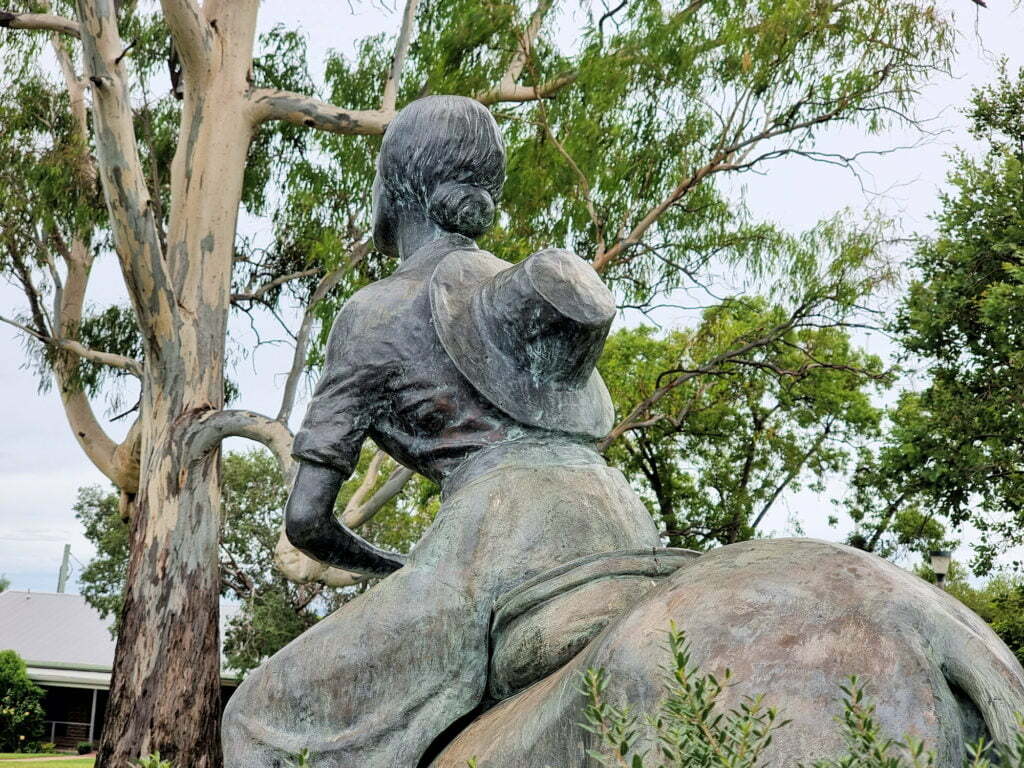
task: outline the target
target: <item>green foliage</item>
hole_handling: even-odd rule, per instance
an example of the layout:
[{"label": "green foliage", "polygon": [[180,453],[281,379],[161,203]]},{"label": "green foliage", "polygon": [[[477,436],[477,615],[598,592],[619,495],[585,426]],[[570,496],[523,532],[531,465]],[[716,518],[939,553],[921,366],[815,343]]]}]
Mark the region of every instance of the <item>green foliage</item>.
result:
[{"label": "green foliage", "polygon": [[93,751],[93,746],[92,742],[87,741],[83,741],[78,743],[76,749],[77,753],[81,755],[88,754]]},{"label": "green foliage", "polygon": [[[276,461],[267,451],[259,449],[244,453],[229,453],[223,458],[220,560],[222,595],[239,604],[239,609],[228,622],[223,648],[231,669],[245,673],[331,611],[367,587],[332,589],[320,584],[296,584],[286,579],[272,567],[288,492]],[[82,594],[104,617],[113,616],[115,633],[120,610],[129,549],[129,527],[119,516],[117,495],[94,487],[80,489],[75,511],[97,553],[79,575]],[[359,531],[378,546],[407,552],[433,519],[438,503],[436,488],[427,481],[414,481]],[[366,448],[352,480],[343,489],[338,501],[340,513],[365,474],[374,450]],[[382,474],[370,493],[386,480]]]},{"label": "green foliage", "polygon": [[10,587],[10,581],[4,576],[0,573],[0,592],[4,591]]},{"label": "green foliage", "polygon": [[96,486],[79,488],[78,496],[73,508],[76,517],[84,526],[84,534],[96,550],[96,555],[85,565],[78,578],[80,591],[87,602],[105,618],[111,617],[115,620],[111,631],[115,633],[120,620],[124,580],[128,561],[129,539],[129,527],[120,517],[118,495]]},{"label": "green foliage", "polygon": [[[900,742],[886,736],[875,718],[875,705],[866,698],[864,685],[854,676],[841,689],[844,693],[844,710],[839,720],[848,750],[847,754],[839,758],[814,761],[811,768],[933,768],[937,765],[935,756],[924,743],[908,735]],[[964,768],[1024,768],[1024,719],[1019,719],[1020,726],[1013,736],[1014,742],[1002,749],[986,744],[984,740],[968,746],[963,764]]]},{"label": "green foliage", "polygon": [[[932,6],[860,2],[850,5],[773,1],[758,3],[709,1],[685,6],[648,0],[619,7],[613,14],[591,9],[572,48],[557,45],[566,35],[543,34],[524,70],[522,82],[526,86],[566,83],[551,99],[496,109],[509,145],[509,178],[501,227],[487,241],[502,256],[515,260],[536,249],[538,242],[563,243],[589,259],[625,240],[644,214],[669,200],[656,229],[646,234],[642,248],[623,244],[606,274],[632,303],[689,283],[713,254],[747,263],[773,257],[773,228],[747,221],[741,207],[718,191],[714,173],[731,173],[783,155],[812,140],[818,127],[836,121],[881,130],[883,113],[895,115],[910,105],[910,84],[931,67],[943,66],[950,45],[949,31]],[[510,1],[482,6],[474,0],[423,3],[404,99],[426,92],[483,93],[498,82],[515,47],[515,33],[531,9]],[[545,31],[568,24],[574,9],[556,4],[545,20]],[[738,161],[723,166],[719,153]]]},{"label": "green foliage", "polygon": [[[691,655],[684,633],[673,624],[668,634],[668,648],[672,660],[667,672],[665,694],[656,711],[643,719],[628,707],[613,707],[605,701],[608,680],[602,670],[589,670],[584,674],[583,692],[588,700],[583,727],[599,737],[601,751],[587,752],[603,765],[627,768],[754,768],[771,742],[773,733],[787,723],[778,719],[775,709],[765,706],[761,697],[747,698],[735,709],[725,712],[719,711],[721,696],[730,683],[731,675],[727,669],[721,681],[711,674],[703,674],[691,664]],[[648,751],[636,751],[637,742],[643,735],[644,724],[653,735],[654,746]]]},{"label": "green foliage", "polygon": [[[829,126],[854,125],[875,133],[909,113],[916,89],[931,72],[944,69],[952,49],[949,24],[928,0],[762,0],[705,0],[687,5],[643,0],[607,12],[545,2],[540,32],[515,81],[522,88],[539,87],[549,98],[492,104],[507,141],[509,178],[497,226],[481,243],[512,262],[547,244],[567,246],[599,267],[625,305],[647,307],[676,288],[691,289],[720,274],[765,294],[765,305],[724,302],[703,350],[682,350],[670,342],[659,360],[668,372],[750,340],[781,308],[806,307],[794,335],[816,315],[839,327],[881,280],[864,269],[877,247],[876,224],[858,215],[856,228],[835,219],[797,237],[751,217],[723,178],[770,165],[795,153],[815,159],[814,141]],[[367,249],[374,160],[380,137],[330,135],[274,121],[260,127],[249,149],[242,201],[248,213],[270,219],[271,242],[239,237],[232,290],[242,295],[289,275],[299,275],[233,307],[245,312],[309,306],[317,322],[306,363],[317,367],[328,328],[340,304],[359,287],[389,271],[393,262]],[[65,243],[78,234],[98,254],[111,246],[99,189],[77,177],[73,124],[60,83],[34,62],[40,36],[10,36],[10,88],[0,88],[0,148],[9,160],[0,174],[1,229],[18,259],[0,267],[46,299],[55,291],[48,266],[56,238]],[[681,437],[660,425],[649,439],[655,460],[618,456],[619,465],[658,465],[647,495],[678,543],[707,544],[750,536],[780,485],[812,487],[844,464],[838,431],[872,428],[870,413],[843,413],[820,456],[800,459],[817,438],[809,425],[790,421],[785,434],[750,460],[753,474],[766,457],[783,458],[787,469],[762,487],[732,477],[725,460],[713,460],[714,438],[699,442],[708,471],[720,475],[695,483],[679,462],[695,429]],[[491,101],[489,94],[507,72],[534,7],[510,0],[432,0],[421,2],[398,105],[428,93],[460,93]],[[170,35],[159,11],[146,4],[126,4],[119,16],[122,36],[134,44],[125,51],[141,157],[156,217],[164,228],[170,208],[169,168],[177,140],[180,103],[162,87]],[[353,57],[329,53],[323,83],[311,77],[305,39],[280,25],[259,37],[252,85],[296,90],[353,109],[378,109],[393,50],[394,36],[380,35],[361,40]],[[99,307],[82,322],[78,333],[96,349],[140,357],[137,332],[126,309]],[[758,388],[786,399],[781,390],[814,389],[809,381],[791,387],[764,368],[716,382],[719,372],[701,373],[676,401],[710,379],[709,398],[730,388],[749,406]],[[787,338],[826,364],[865,366],[846,377],[856,394],[878,370],[824,330],[813,339]],[[112,389],[111,407],[121,406],[123,372],[80,363],[76,380],[92,395]],[[680,510],[716,483],[726,483],[721,514],[694,513],[694,532]],[[48,326],[42,301],[31,302],[22,320],[41,333]],[[53,350],[32,343],[35,363],[45,383],[54,362]],[[642,389],[618,388],[619,412],[631,412]],[[755,407],[738,418],[748,435],[768,436],[775,428],[757,431]],[[792,420],[830,408],[816,390],[817,405],[787,409]],[[788,357],[779,344],[759,362]],[[332,289],[316,292],[322,278],[333,270]],[[250,352],[230,339],[232,356],[240,359]],[[655,382],[661,372],[650,368],[643,375]]]},{"label": "green foliage", "polygon": [[[951,190],[942,196],[935,238],[921,242],[913,263],[917,273],[892,327],[910,360],[920,360],[927,378],[923,391],[904,394],[890,416],[891,426],[885,447],[865,457],[861,537],[870,539],[877,530],[923,549],[942,533],[932,522],[939,519],[955,528],[968,522],[981,533],[973,567],[979,575],[991,570],[997,553],[1024,542],[1024,407],[1019,394],[1024,387],[1024,127],[1019,118],[1024,85],[1024,71],[1014,79],[1004,73],[993,86],[976,91],[968,113],[975,136],[987,146],[978,158],[961,151],[952,156]],[[919,520],[920,535],[914,532],[914,520]]]},{"label": "green foliage", "polygon": [[[860,0],[852,5],[783,0],[754,4],[710,0],[681,9],[666,2],[629,3],[606,17],[589,11],[571,47],[560,47],[567,24],[579,23],[572,7],[554,3],[520,78],[521,86],[552,86],[551,98],[493,107],[508,145],[508,180],[497,227],[481,244],[514,262],[548,243],[563,245],[602,265],[603,275],[629,305],[647,306],[677,287],[693,288],[715,268],[773,278],[795,258],[789,238],[770,223],[751,221],[740,200],[720,192],[717,179],[797,152],[806,153],[820,130],[832,123],[851,123],[876,132],[910,108],[914,83],[932,69],[944,67],[950,48],[949,28],[933,6]],[[277,259],[293,268],[313,253],[330,253],[336,263],[369,228],[369,200],[377,138],[318,134],[310,140],[318,147],[295,166],[275,220]],[[428,93],[485,94],[502,78],[532,8],[506,0],[484,6],[475,0],[421,3],[399,104]],[[353,60],[333,53],[326,66],[326,95],[330,102],[368,110],[378,106],[393,40],[379,35],[362,41]],[[386,272],[388,261],[360,260],[355,283]],[[348,287],[317,310],[328,325]],[[658,225],[648,228],[643,217],[653,211]],[[310,361],[319,363],[319,346]]]},{"label": "green foliage", "polygon": [[173,764],[167,760],[163,760],[159,752],[158,752],[139,758],[137,765],[141,768],[174,768]]},{"label": "green foliage", "polygon": [[13,751],[25,749],[27,743],[35,742],[42,736],[44,715],[41,703],[44,692],[29,679],[24,661],[12,650],[0,650],[0,751]]},{"label": "green foliage", "polygon": [[[764,705],[762,697],[747,698],[736,708],[723,712],[721,697],[731,678],[728,669],[721,680],[694,667],[685,634],[672,625],[667,636],[672,661],[666,668],[665,692],[656,712],[644,716],[625,706],[612,706],[606,702],[607,677],[602,670],[589,670],[584,674],[582,690],[587,699],[582,727],[598,737],[600,750],[587,753],[602,765],[624,768],[759,768],[775,732],[789,725],[775,710]],[[867,698],[865,685],[855,676],[841,686],[843,711],[837,719],[847,748],[844,756],[821,759],[801,768],[936,768],[935,756],[923,742],[909,735],[898,741],[885,734],[875,715],[875,704]],[[963,768],[1024,768],[1024,717],[1019,717],[1019,727],[1010,743],[999,749],[982,741],[968,746]]]},{"label": "green foliage", "polygon": [[[880,360],[856,349],[842,327],[789,328],[741,356],[710,367],[715,375],[689,378],[644,412],[644,425],[612,444],[605,455],[631,478],[674,546],[703,548],[747,539],[757,534],[764,516],[786,493],[805,488],[821,491],[827,478],[844,470],[851,458],[850,446],[876,435],[881,412],[871,404],[872,390],[886,385]],[[705,311],[696,329],[656,334],[649,326],[621,330],[611,336],[599,365],[619,413],[628,412],[640,393],[656,392],[673,375],[698,370],[752,340],[762,340],[789,318],[786,308],[757,299],[729,299]]]}]

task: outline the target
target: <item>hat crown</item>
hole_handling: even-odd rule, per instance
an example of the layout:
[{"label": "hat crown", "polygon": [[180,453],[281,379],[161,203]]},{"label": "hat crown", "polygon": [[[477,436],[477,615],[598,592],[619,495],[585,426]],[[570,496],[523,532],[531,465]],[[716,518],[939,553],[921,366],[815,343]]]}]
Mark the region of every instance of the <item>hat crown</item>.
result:
[{"label": "hat crown", "polygon": [[538,383],[552,385],[559,389],[576,389],[586,385],[595,368],[616,311],[613,297],[591,267],[572,253],[559,249],[546,249],[515,266],[499,273],[482,285],[471,302],[471,310],[479,323],[490,331],[485,338]]},{"label": "hat crown", "polygon": [[591,439],[604,437],[614,424],[614,411],[610,395],[595,367],[616,311],[612,296],[589,264],[566,251],[548,248],[513,266],[480,250],[454,252],[440,262],[432,275],[430,290],[432,320],[440,341],[461,373],[487,401],[523,424]]}]

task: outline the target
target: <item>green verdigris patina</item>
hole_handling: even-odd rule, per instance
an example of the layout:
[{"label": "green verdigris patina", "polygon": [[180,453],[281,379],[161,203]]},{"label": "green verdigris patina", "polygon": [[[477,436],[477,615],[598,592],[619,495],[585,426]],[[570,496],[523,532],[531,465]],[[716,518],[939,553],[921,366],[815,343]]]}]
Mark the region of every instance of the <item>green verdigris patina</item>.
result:
[{"label": "green verdigris patina", "polygon": [[[286,531],[297,548],[329,565],[384,579],[295,640],[250,675],[229,702],[223,725],[225,764],[231,768],[284,766],[292,755],[308,749],[317,768],[463,766],[474,756],[487,768],[589,765],[590,735],[580,728],[579,672],[602,666],[614,682],[613,695],[650,709],[661,692],[665,631],[671,620],[687,631],[697,659],[714,671],[729,665],[741,683],[731,694],[767,692],[793,722],[773,743],[769,766],[791,766],[831,754],[840,744],[839,728],[828,719],[837,684],[850,674],[885,678],[890,696],[877,712],[882,727],[893,734],[914,733],[938,746],[941,766],[957,766],[966,741],[977,736],[1006,739],[1015,709],[1024,710],[1024,671],[983,623],[941,592],[878,558],[837,545],[803,540],[757,541],[703,554],[661,548],[654,522],[619,471],[608,468],[593,446],[612,426],[612,406],[595,365],[615,313],[612,297],[589,266],[569,252],[546,249],[514,267],[477,248],[473,239],[490,227],[504,180],[504,151],[497,127],[486,109],[471,99],[432,96],[406,106],[385,132],[374,191],[376,246],[403,259],[394,274],[360,291],[342,309],[331,332],[325,370],[293,448],[300,465],[286,511]],[[407,558],[375,548],[338,522],[333,511],[338,489],[350,474],[365,438],[443,487],[438,518]]]}]

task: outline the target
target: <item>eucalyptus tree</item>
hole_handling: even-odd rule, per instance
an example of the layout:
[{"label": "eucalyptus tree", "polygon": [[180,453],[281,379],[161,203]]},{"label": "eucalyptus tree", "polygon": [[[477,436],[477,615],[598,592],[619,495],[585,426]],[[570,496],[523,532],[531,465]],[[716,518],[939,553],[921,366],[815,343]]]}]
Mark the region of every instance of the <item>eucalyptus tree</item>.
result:
[{"label": "eucalyptus tree", "polygon": [[[366,39],[353,60],[331,56],[321,85],[310,81],[300,39],[280,29],[256,43],[258,0],[165,0],[150,10],[108,0],[78,0],[73,4],[36,2],[2,12],[5,67],[1,133],[10,162],[3,175],[4,269],[26,292],[22,315],[6,318],[39,344],[41,369],[55,381],[73,431],[89,458],[120,488],[132,533],[123,618],[99,766],[118,765],[156,749],[179,764],[200,767],[219,764],[217,661],[219,442],[231,435],[267,444],[290,472],[288,421],[305,364],[316,360],[325,322],[348,291],[389,268],[372,251],[367,235],[374,148],[398,106],[424,93],[453,92],[472,96],[494,109],[509,142],[509,180],[501,222],[483,245],[514,261],[545,243],[567,244],[616,286],[625,304],[648,307],[669,291],[692,285],[717,264],[768,280],[786,274],[786,317],[773,327],[752,328],[695,373],[675,370],[627,411],[613,438],[645,427],[657,402],[692,378],[713,373],[788,330],[820,322],[843,323],[878,277],[856,234],[819,238],[823,250],[809,258],[799,239],[749,219],[719,180],[790,156],[844,161],[815,151],[814,138],[830,124],[849,124],[875,133],[908,115],[918,84],[947,63],[950,27],[928,0],[696,0],[681,4],[643,0],[601,10],[552,2],[407,0],[393,35]],[[232,311],[274,310],[290,297],[304,304],[281,408],[272,416],[225,408],[228,316]],[[96,392],[129,376],[142,382],[134,424],[122,443],[109,438],[93,409]],[[87,314],[84,298],[93,261],[108,250],[116,254],[130,301],[129,309]],[[275,221],[273,246],[253,249],[236,232],[240,204]],[[284,551],[283,564],[308,578],[346,578],[323,570]],[[358,522],[408,475],[398,469],[351,522]],[[47,39],[58,64],[56,83],[39,64],[42,41]],[[170,69],[171,94],[155,96],[164,64]]]}]

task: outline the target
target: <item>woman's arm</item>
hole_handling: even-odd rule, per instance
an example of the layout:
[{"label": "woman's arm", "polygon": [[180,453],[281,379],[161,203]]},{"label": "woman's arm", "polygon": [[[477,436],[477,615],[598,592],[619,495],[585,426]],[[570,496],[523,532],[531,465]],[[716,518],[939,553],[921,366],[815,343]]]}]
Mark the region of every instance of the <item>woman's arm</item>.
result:
[{"label": "woman's arm", "polygon": [[383,577],[403,567],[405,559],[402,555],[381,550],[363,539],[343,525],[335,516],[334,505],[339,491],[348,474],[328,466],[299,460],[299,467],[288,501],[285,514],[285,525],[287,538],[296,548],[311,557],[326,564],[371,577]]}]

